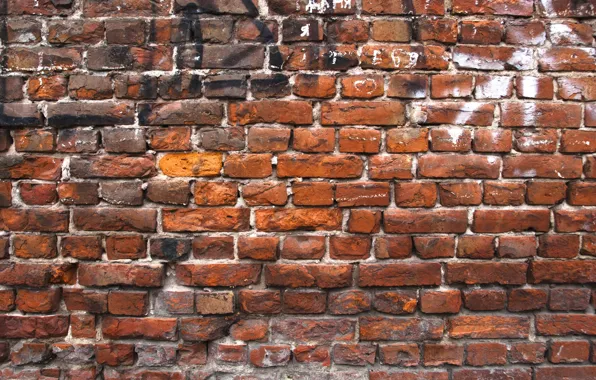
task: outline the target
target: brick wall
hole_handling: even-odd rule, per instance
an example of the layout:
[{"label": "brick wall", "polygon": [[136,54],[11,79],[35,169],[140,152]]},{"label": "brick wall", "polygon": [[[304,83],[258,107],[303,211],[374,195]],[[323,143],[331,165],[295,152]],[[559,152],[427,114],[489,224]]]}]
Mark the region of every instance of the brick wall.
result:
[{"label": "brick wall", "polygon": [[0,379],[261,379],[584,380],[596,378],[596,259],[596,95],[596,0],[0,0],[1,28],[0,127]]}]

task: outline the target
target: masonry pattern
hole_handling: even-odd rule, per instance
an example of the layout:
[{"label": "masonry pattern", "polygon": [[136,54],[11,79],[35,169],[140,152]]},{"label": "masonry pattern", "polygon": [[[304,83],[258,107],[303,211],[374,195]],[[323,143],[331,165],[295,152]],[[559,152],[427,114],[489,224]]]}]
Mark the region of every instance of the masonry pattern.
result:
[{"label": "masonry pattern", "polygon": [[0,0],[0,379],[209,380],[295,379],[448,380],[587,380],[596,378],[596,76],[596,0]]}]

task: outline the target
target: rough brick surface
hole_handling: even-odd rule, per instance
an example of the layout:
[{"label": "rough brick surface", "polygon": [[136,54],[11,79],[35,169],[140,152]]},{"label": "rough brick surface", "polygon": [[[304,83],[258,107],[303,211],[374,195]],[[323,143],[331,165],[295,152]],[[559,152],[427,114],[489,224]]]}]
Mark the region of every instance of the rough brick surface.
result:
[{"label": "rough brick surface", "polygon": [[584,380],[596,378],[596,165],[596,0],[0,0],[0,379],[211,380],[295,379],[452,380]]}]

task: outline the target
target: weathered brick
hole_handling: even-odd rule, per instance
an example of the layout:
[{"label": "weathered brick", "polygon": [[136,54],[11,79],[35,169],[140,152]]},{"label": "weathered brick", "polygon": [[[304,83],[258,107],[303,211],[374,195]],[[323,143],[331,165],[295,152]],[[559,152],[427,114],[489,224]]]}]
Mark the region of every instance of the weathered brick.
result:
[{"label": "weathered brick", "polygon": [[48,106],[48,124],[54,126],[61,127],[87,125],[97,125],[134,124],[134,119],[133,109],[129,104],[112,102],[76,103],[66,103],[53,103]]},{"label": "weathered brick", "polygon": [[214,103],[173,102],[171,103],[146,103],[139,107],[139,122],[143,125],[185,125],[189,124],[218,125],[221,120],[223,111],[221,105]]},{"label": "weathered brick", "polygon": [[348,265],[286,264],[273,264],[265,266],[265,278],[266,284],[273,286],[296,287],[309,287],[316,286],[320,288],[337,288],[350,286],[352,282],[352,266]]},{"label": "weathered brick", "polygon": [[360,286],[412,286],[437,285],[441,282],[440,265],[436,263],[422,263],[418,264],[361,264],[358,281]]},{"label": "weathered brick", "polygon": [[447,325],[447,329],[449,336],[455,339],[469,338],[476,339],[503,339],[528,338],[530,331],[530,321],[529,317],[508,316],[457,316],[449,318]]}]

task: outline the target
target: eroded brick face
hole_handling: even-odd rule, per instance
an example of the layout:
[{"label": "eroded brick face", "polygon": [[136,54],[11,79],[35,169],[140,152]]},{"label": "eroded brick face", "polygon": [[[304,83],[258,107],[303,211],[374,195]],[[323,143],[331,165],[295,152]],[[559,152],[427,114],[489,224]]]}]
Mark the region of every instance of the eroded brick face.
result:
[{"label": "eroded brick face", "polygon": [[293,379],[452,380],[586,380],[596,378],[596,155],[596,1],[585,0],[0,0],[0,379],[211,380]]}]

